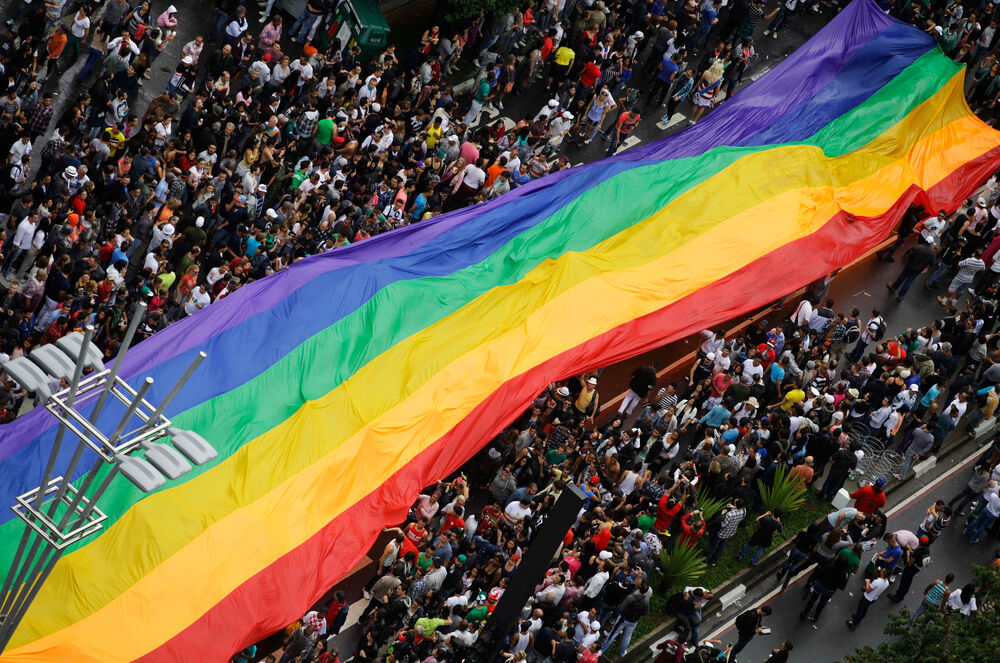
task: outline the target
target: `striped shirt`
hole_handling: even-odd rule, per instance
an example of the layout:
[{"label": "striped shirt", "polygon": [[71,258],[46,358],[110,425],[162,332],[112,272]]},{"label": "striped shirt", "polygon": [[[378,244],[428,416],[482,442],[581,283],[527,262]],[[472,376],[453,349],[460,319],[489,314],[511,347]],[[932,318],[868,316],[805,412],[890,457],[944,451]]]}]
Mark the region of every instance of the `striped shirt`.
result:
[{"label": "striped shirt", "polygon": [[677,394],[664,395],[667,389],[661,388],[657,393],[656,398],[658,399],[656,409],[660,411],[664,411],[671,407],[675,407],[678,400]]},{"label": "striped shirt", "polygon": [[924,601],[929,604],[936,607],[939,606],[948,588],[943,582],[938,581],[930,590],[925,597]]}]

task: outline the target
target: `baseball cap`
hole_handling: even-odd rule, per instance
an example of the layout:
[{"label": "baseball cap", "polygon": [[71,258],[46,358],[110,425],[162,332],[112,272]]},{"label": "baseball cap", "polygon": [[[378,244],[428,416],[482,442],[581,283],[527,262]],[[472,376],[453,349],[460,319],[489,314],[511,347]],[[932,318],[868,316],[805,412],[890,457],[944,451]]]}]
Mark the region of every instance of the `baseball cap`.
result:
[{"label": "baseball cap", "polygon": [[713,352],[709,352],[706,354],[706,358],[710,360],[714,360],[715,356],[715,353]]},{"label": "baseball cap", "polygon": [[203,227],[205,221],[203,216],[200,216],[196,218],[195,222],[195,226],[199,228]]},{"label": "baseball cap", "polygon": [[928,536],[921,536],[919,539],[919,543],[922,545],[927,545],[931,542]]}]

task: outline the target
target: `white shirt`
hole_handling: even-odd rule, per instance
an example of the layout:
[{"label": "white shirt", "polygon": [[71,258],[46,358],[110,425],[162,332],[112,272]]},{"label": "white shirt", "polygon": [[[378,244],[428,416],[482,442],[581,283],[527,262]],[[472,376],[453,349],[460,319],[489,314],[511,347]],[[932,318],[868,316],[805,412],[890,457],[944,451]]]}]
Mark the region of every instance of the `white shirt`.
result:
[{"label": "white shirt", "polygon": [[464,172],[463,183],[474,190],[478,190],[480,186],[484,183],[486,176],[485,172],[480,168],[474,164],[470,164],[465,167]]},{"label": "white shirt", "polygon": [[79,12],[74,18],[70,29],[71,33],[74,37],[83,38],[91,24],[89,17],[84,16],[81,20],[79,17]]},{"label": "white shirt", "polygon": [[25,217],[18,225],[13,240],[14,246],[23,250],[27,250],[32,248],[32,242],[37,226],[37,225],[30,220],[30,217]]},{"label": "white shirt", "polygon": [[958,610],[965,616],[969,616],[971,612],[977,610],[976,598],[973,596],[968,604],[962,604],[961,591],[955,591],[950,594],[948,600],[948,605],[951,609]]},{"label": "white shirt", "polygon": [[937,238],[946,223],[937,216],[931,216],[923,222],[923,229],[920,234],[929,244],[934,245],[937,243]]},{"label": "white shirt", "polygon": [[192,292],[191,297],[184,308],[186,314],[191,315],[211,303],[211,298],[208,292],[196,287]]},{"label": "white shirt", "polygon": [[881,594],[889,587],[889,581],[884,578],[876,578],[870,582],[871,590],[864,592],[864,597],[869,601],[873,602],[878,599]]},{"label": "white shirt", "polygon": [[9,161],[11,163],[20,164],[24,154],[30,154],[33,146],[30,140],[25,144],[18,138],[11,147]]},{"label": "white shirt", "polygon": [[513,522],[520,522],[523,518],[531,515],[531,509],[526,507],[522,507],[518,501],[512,501],[504,510],[505,515]]},{"label": "white shirt", "polygon": [[300,87],[312,80],[314,73],[313,66],[308,61],[303,65],[300,60],[296,60],[289,65],[291,70],[300,72],[299,78],[297,84]]},{"label": "white shirt", "polygon": [[743,364],[743,374],[751,376],[751,378],[755,379],[762,376],[764,371],[763,365],[754,366],[753,359],[746,359]]}]

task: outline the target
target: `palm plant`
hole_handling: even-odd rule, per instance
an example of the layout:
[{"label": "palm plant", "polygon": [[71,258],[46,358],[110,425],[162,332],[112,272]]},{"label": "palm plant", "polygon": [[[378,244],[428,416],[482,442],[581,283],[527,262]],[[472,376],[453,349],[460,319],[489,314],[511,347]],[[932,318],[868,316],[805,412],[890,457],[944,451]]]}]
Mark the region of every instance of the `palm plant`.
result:
[{"label": "palm plant", "polygon": [[789,477],[789,470],[787,466],[779,466],[776,470],[771,486],[766,486],[761,480],[757,479],[757,485],[764,511],[774,512],[780,508],[784,513],[788,513],[802,505],[805,499],[806,488],[802,483]]},{"label": "palm plant", "polygon": [[723,499],[712,497],[704,485],[698,486],[697,497],[698,508],[702,513],[702,517],[706,522],[710,522],[724,507],[726,503]]},{"label": "palm plant", "polygon": [[661,586],[662,591],[666,592],[675,587],[683,587],[692,584],[706,572],[707,566],[704,560],[702,548],[697,546],[675,545],[668,549],[662,550],[660,556]]}]

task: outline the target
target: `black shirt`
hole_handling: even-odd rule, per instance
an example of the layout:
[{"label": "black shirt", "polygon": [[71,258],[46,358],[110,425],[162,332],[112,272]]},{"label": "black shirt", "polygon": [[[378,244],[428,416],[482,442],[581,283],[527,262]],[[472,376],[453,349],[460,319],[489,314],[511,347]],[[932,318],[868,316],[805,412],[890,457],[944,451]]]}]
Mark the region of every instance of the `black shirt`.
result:
[{"label": "black shirt", "polygon": [[45,296],[54,301],[59,301],[61,296],[65,295],[68,291],[70,287],[70,283],[67,277],[60,271],[55,271],[47,280],[44,290]]},{"label": "black shirt", "polygon": [[761,616],[757,614],[756,608],[741,613],[734,621],[741,639],[752,637],[756,634],[756,629],[760,624]]}]

